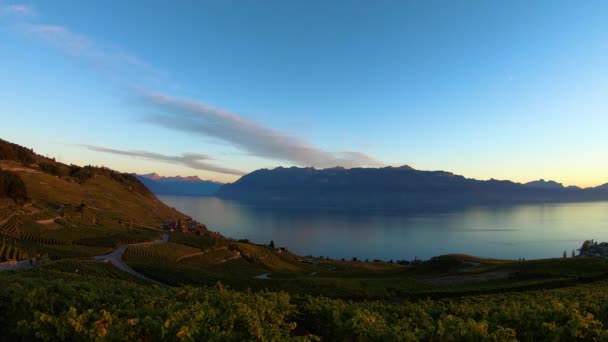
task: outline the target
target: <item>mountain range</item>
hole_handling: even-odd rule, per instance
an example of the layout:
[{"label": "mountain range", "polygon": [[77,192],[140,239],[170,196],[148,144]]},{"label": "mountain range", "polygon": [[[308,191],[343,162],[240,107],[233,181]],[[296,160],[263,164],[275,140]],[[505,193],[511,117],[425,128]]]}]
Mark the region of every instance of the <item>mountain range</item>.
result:
[{"label": "mountain range", "polygon": [[356,208],[385,208],[416,209],[439,208],[472,205],[505,204],[533,202],[567,202],[608,200],[608,185],[591,188],[566,187],[557,182],[541,180],[523,184],[510,181],[471,179],[445,171],[423,171],[414,169],[408,166],[397,167],[344,169],[339,167],[326,169],[304,168],[293,167],[289,168],[261,169],[248,174],[231,184],[225,184],[220,187],[216,195],[221,198],[259,204],[297,206],[318,206]]},{"label": "mountain range", "polygon": [[153,173],[147,174],[139,175],[135,174],[136,177],[154,193],[158,195],[171,195],[194,196],[209,196],[215,194],[223,184],[218,182],[203,180],[196,176],[180,177],[182,176],[166,177]]}]

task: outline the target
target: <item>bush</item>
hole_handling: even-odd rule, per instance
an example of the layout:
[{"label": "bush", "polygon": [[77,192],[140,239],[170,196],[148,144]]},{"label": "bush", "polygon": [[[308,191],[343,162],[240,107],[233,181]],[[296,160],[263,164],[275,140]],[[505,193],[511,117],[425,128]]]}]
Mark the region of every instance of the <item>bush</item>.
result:
[{"label": "bush", "polygon": [[75,165],[70,165],[69,176],[75,178],[79,183],[83,183],[95,176],[96,172],[95,171],[95,167],[91,166],[86,166],[82,167]]},{"label": "bush", "polygon": [[39,166],[40,170],[46,173],[57,176],[60,176],[60,170],[56,164],[54,163],[47,163],[41,162],[43,163],[39,163]]},{"label": "bush", "polygon": [[18,174],[10,171],[4,170],[0,170],[0,197],[7,197],[13,199],[17,203],[22,203],[28,200],[28,198],[25,184]]},{"label": "bush", "polygon": [[10,160],[17,161],[23,164],[30,164],[35,162],[34,154],[33,150],[23,147],[19,145],[8,142],[0,139],[0,160]]}]

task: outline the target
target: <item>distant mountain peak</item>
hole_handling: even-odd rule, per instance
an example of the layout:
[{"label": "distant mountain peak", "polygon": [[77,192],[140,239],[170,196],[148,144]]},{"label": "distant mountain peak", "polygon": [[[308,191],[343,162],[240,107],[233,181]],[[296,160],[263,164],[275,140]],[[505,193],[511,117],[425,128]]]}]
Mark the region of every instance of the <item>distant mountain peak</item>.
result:
[{"label": "distant mountain peak", "polygon": [[413,170],[415,169],[408,165],[403,164],[405,165],[397,166],[387,166],[386,169],[406,170]]},{"label": "distant mountain peak", "polygon": [[179,175],[175,176],[162,176],[156,173],[151,173],[147,174],[137,175],[137,176],[145,178],[156,181],[160,181],[187,182],[193,182],[191,183],[200,182],[208,182],[219,183],[211,180],[203,180],[196,175],[192,176],[183,176]]},{"label": "distant mountain peak", "polygon": [[608,190],[608,183],[606,183],[602,185],[596,187],[596,189],[607,190]]},{"label": "distant mountain peak", "polygon": [[533,181],[523,184],[528,187],[547,189],[559,189],[564,188],[564,184],[556,182],[551,180],[547,181],[543,179],[539,179],[541,180]]},{"label": "distant mountain peak", "polygon": [[175,195],[202,196],[213,195],[223,183],[212,181],[203,180],[196,176],[172,176],[168,177],[159,175],[156,173],[149,173],[151,174],[135,175],[141,181],[153,192],[160,195]]}]

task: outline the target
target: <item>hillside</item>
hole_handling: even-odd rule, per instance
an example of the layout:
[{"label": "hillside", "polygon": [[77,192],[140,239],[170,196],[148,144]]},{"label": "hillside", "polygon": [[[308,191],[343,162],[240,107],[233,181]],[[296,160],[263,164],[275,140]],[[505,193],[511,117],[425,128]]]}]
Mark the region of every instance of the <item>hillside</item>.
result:
[{"label": "hillside", "polygon": [[148,240],[158,238],[161,233],[161,223],[185,218],[185,216],[162,203],[140,182],[133,175],[120,173],[109,169],[89,166],[82,167],[62,164],[36,154],[32,150],[0,140],[0,227],[2,242],[0,260],[18,260],[48,256],[54,259],[72,255],[79,257],[101,254],[122,243]]},{"label": "hillside", "polygon": [[210,196],[215,194],[222,185],[222,183],[212,181],[202,180],[198,176],[182,177],[178,176],[172,177],[164,177],[154,173],[151,174],[135,175],[143,184],[155,194],[160,195],[202,196]]},{"label": "hillside", "polygon": [[265,169],[255,171],[242,177],[232,184],[224,184],[216,195],[222,198],[261,204],[320,206],[362,208],[431,209],[479,204],[504,204],[528,202],[559,202],[608,200],[608,191],[602,187],[583,189],[572,187],[565,187],[555,182],[537,181],[526,184],[495,180],[481,181],[442,171],[421,171],[405,166],[399,167],[345,169],[341,168],[321,169],[292,167],[288,168],[279,167],[271,170]]}]

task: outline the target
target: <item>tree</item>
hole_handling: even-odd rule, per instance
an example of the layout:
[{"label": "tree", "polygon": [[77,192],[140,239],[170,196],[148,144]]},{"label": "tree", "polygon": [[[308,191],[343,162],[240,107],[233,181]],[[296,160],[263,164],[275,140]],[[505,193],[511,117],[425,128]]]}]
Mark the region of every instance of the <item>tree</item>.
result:
[{"label": "tree", "polygon": [[275,244],[273,240],[271,240],[270,245],[269,243],[270,248],[275,249]]},{"label": "tree", "polygon": [[566,258],[567,257],[567,253],[565,249],[563,252],[563,258]]},{"label": "tree", "polygon": [[28,198],[25,184],[19,175],[13,172],[4,170],[0,170],[0,198],[5,196],[12,199],[17,203],[23,203],[28,200]]},{"label": "tree", "polygon": [[571,256],[573,259],[575,256],[575,251],[576,250],[572,249]]}]

